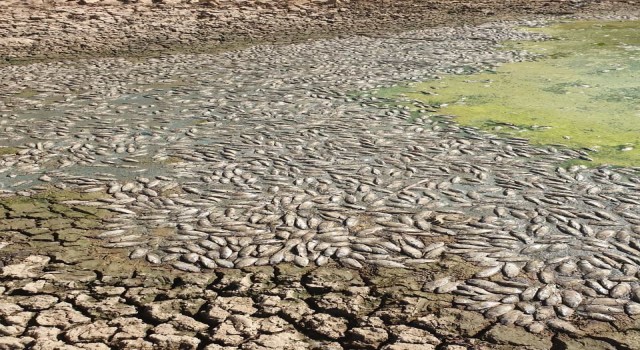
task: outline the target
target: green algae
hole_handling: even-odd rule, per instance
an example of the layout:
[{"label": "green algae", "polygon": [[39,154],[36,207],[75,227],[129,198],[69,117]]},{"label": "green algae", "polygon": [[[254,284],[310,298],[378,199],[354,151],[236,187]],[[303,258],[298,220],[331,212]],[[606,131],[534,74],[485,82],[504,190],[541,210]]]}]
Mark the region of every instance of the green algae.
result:
[{"label": "green algae", "polygon": [[28,88],[26,88],[14,95],[15,97],[26,98],[32,98],[38,95],[38,91],[34,90],[36,89]]},{"label": "green algae", "polygon": [[379,97],[398,99],[404,95],[405,100],[416,101],[439,108],[438,113],[455,115],[460,124],[484,129],[492,132],[530,139],[533,144],[562,144],[574,148],[587,148],[592,150],[593,165],[607,164],[621,166],[640,166],[640,103],[640,41],[640,21],[616,21],[609,22],[586,21],[559,24],[544,28],[529,28],[529,30],[550,35],[552,40],[503,43],[506,48],[541,54],[542,58],[535,61],[505,64],[493,70],[469,75],[456,75],[403,87],[390,88],[378,92]]},{"label": "green algae", "polygon": [[14,155],[18,153],[19,149],[17,148],[12,147],[8,147],[0,146],[0,156],[5,155]]},{"label": "green algae", "polygon": [[[83,193],[66,190],[51,189],[34,195],[30,197],[18,196],[13,196],[0,198],[0,219],[4,218],[13,219],[38,220],[39,227],[56,228],[63,228],[70,227],[72,222],[78,227],[89,227],[94,228],[99,227],[102,219],[109,217],[113,214],[107,210],[79,203],[70,204],[65,201],[84,201],[95,200],[104,196],[104,193]],[[2,228],[0,224],[0,232]]]}]

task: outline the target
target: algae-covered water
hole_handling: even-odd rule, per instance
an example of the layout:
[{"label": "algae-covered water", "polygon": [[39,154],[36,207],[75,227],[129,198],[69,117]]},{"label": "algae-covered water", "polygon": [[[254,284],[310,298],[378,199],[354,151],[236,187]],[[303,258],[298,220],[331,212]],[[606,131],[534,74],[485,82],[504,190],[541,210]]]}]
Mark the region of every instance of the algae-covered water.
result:
[{"label": "algae-covered water", "polygon": [[469,75],[458,75],[416,84],[407,88],[379,91],[382,97],[397,97],[401,95],[440,107],[438,112],[457,116],[458,123],[530,139],[534,144],[563,144],[570,147],[593,149],[594,164],[606,164],[626,166],[640,166],[640,21],[599,22],[589,21],[558,24],[544,28],[526,29],[551,35],[552,40],[531,42],[505,43],[507,47],[543,54],[544,58],[535,61],[505,64],[495,70]]}]

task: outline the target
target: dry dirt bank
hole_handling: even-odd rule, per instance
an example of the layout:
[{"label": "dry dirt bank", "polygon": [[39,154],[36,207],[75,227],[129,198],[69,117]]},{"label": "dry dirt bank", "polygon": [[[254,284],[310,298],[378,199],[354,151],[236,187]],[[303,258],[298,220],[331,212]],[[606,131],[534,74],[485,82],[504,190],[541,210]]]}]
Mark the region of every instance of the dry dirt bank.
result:
[{"label": "dry dirt bank", "polygon": [[28,1],[2,0],[0,4],[0,61],[11,62],[24,60],[123,55],[156,55],[173,51],[190,52],[207,52],[264,42],[288,42],[314,38],[357,33],[378,34],[431,26],[454,25],[541,15],[591,15],[605,13],[625,13],[638,7],[633,1],[573,1],[537,0],[481,1],[408,0],[392,1],[220,1],[156,1],[122,2],[117,0],[68,2],[39,0]]}]

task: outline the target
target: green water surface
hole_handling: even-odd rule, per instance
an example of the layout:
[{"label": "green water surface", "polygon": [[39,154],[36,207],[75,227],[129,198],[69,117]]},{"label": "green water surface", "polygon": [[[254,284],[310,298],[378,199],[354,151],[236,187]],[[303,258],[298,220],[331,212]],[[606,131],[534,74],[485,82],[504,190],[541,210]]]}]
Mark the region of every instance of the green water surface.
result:
[{"label": "green water surface", "polygon": [[395,98],[401,96],[440,107],[439,113],[455,115],[461,124],[530,139],[533,144],[563,144],[570,147],[592,149],[593,164],[607,164],[623,166],[640,166],[640,21],[601,22],[589,21],[558,24],[546,28],[526,29],[551,35],[554,40],[506,43],[506,47],[543,54],[544,58],[536,61],[505,64],[495,70],[469,75],[454,75],[401,88],[393,88],[379,91],[380,97]]}]

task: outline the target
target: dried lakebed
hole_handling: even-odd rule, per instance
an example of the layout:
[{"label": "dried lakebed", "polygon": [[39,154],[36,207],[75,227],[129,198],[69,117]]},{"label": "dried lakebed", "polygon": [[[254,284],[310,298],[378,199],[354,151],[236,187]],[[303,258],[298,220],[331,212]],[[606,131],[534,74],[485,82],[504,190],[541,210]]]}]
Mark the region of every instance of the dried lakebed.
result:
[{"label": "dried lakebed", "polygon": [[467,348],[639,348],[640,334],[634,318],[640,313],[638,273],[640,262],[640,177],[637,169],[558,165],[589,156],[580,150],[530,145],[525,139],[500,137],[459,125],[447,116],[430,117],[430,106],[415,102],[417,109],[371,97],[370,90],[409,81],[420,81],[532,58],[518,51],[496,50],[498,41],[541,39],[542,35],[513,29],[522,23],[496,23],[475,27],[429,29],[387,38],[352,37],[285,46],[263,46],[215,55],[181,55],[133,61],[110,59],[0,67],[0,192],[1,320],[1,346],[8,348],[240,348],[253,349],[276,348],[460,349]]}]

